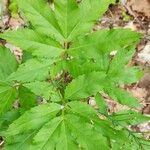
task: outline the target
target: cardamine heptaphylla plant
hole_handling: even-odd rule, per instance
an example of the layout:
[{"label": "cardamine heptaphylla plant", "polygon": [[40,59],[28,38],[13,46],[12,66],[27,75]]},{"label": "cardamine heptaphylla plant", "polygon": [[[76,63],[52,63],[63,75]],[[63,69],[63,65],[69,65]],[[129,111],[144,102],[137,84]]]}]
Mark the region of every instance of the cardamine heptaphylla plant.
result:
[{"label": "cardamine heptaphylla plant", "polygon": [[[22,49],[23,53],[22,63],[18,63],[15,57],[8,49],[3,46],[0,47],[0,134],[3,138],[5,142],[3,148],[6,150],[111,150],[149,150],[150,142],[144,139],[142,133],[138,133],[130,130],[129,126],[147,121],[150,119],[135,110],[141,106],[137,99],[124,90],[119,85],[136,83],[143,74],[141,68],[128,66],[128,64],[135,52],[135,47],[141,36],[139,33],[133,32],[128,29],[103,29],[93,32],[92,29],[97,20],[104,14],[110,4],[114,4],[116,0],[83,0],[79,1],[73,0],[56,0],[52,1],[40,0],[17,0],[17,6],[21,15],[28,20],[27,27],[19,29],[16,31],[7,31],[0,34],[0,38]],[[121,104],[126,106],[124,110],[110,114],[108,111],[108,106],[103,96],[104,94]],[[96,103],[96,108],[90,106],[88,103],[90,97],[94,98]],[[117,54],[113,56],[109,55],[115,50]]]}]

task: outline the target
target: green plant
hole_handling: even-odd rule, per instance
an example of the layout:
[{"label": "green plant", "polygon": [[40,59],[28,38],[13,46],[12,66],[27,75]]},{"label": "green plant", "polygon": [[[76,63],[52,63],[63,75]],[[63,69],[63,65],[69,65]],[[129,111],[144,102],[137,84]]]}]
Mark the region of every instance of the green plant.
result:
[{"label": "green plant", "polygon": [[9,7],[10,13],[12,17],[18,17],[18,13],[17,0],[10,0],[9,3]]},{"label": "green plant", "polygon": [[[5,32],[0,37],[17,46],[23,50],[25,56],[22,64],[18,64],[12,53],[7,49],[3,47],[0,48],[0,111],[1,115],[0,120],[1,134],[5,140],[5,144],[4,149],[9,150],[77,150],[108,150],[112,149],[115,150],[124,149],[130,150],[148,149],[149,143],[142,136],[142,134],[136,133],[128,129],[128,125],[132,125],[149,120],[149,117],[143,115],[133,110],[140,105],[138,100],[125,91],[119,88],[119,84],[129,84],[137,82],[143,73],[138,67],[128,67],[127,65],[133,55],[136,44],[139,40],[140,36],[139,34],[126,29],[104,29],[96,32],[92,32],[92,28],[97,19],[105,12],[110,4],[115,2],[115,0],[83,0],[79,1],[73,0],[58,0],[54,1],[34,0],[18,0],[18,6],[28,20],[30,24],[28,28]],[[129,109],[116,113],[108,114],[106,103],[102,96],[104,92],[121,104],[127,105]],[[97,110],[87,104],[88,97],[95,97],[98,108]],[[17,98],[17,105],[18,109],[12,109]],[[109,55],[114,50],[118,53],[114,56]]]}]

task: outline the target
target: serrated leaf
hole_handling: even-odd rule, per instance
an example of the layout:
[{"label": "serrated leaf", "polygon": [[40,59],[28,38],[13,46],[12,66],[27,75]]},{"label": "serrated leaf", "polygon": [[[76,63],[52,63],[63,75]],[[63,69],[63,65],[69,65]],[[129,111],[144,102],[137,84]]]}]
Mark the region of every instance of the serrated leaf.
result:
[{"label": "serrated leaf", "polygon": [[110,30],[106,29],[104,29],[86,35],[86,36],[78,38],[78,39],[74,41],[74,43],[71,47],[69,52],[71,53],[69,54],[74,56],[75,57],[79,57],[80,59],[80,55],[83,56],[85,57],[83,58],[93,58],[96,60],[98,60],[99,56],[102,52],[107,53],[107,55],[109,55],[111,51],[118,50],[122,50],[120,49],[127,48],[128,50],[130,49],[126,47],[132,46],[132,47],[129,52],[133,54],[133,48],[139,39],[140,37],[141,36],[137,33],[127,29],[114,29]]},{"label": "serrated leaf", "polygon": [[[62,111],[65,111],[61,114],[59,113],[56,118],[56,114],[61,110],[62,106],[55,104],[49,104],[38,106],[26,112],[18,119],[14,123],[10,125],[7,131],[6,138],[8,142],[7,147],[14,148],[14,145],[18,149],[22,149],[27,148],[32,150],[36,149],[43,150],[52,149],[50,150],[58,149],[62,149],[67,150],[74,149],[74,150],[83,148],[89,150],[94,149],[99,150],[100,145],[103,145],[103,149],[109,150],[108,142],[106,137],[110,135],[109,137],[117,140],[119,135],[120,140],[123,140],[123,132],[112,129],[107,121],[99,119],[99,118],[94,109],[86,104],[77,101],[68,103],[68,105],[64,107]],[[71,109],[67,111],[66,113],[65,109]]]},{"label": "serrated leaf", "polygon": [[13,110],[9,111],[0,115],[0,135],[2,136],[4,131],[7,130],[8,126],[15,120],[19,118],[17,117],[20,117],[20,114],[18,110]]},{"label": "serrated leaf", "polygon": [[110,63],[108,71],[108,77],[114,80],[114,82],[121,83],[126,83],[124,84],[130,83],[134,83],[138,81],[142,75],[142,70],[138,69],[138,67],[128,67],[127,65],[132,58],[134,53],[134,48],[130,47],[132,48],[128,47],[130,48],[123,49],[117,52],[116,56],[114,56],[114,57]]},{"label": "serrated leaf", "polygon": [[72,135],[76,138],[77,143],[79,143],[78,147],[82,149],[90,150],[92,149],[99,150],[99,148],[100,148],[102,144],[104,150],[108,150],[109,149],[108,144],[106,137],[105,137],[99,132],[97,132],[92,124],[86,122],[81,118],[77,116],[73,115],[69,115],[65,116],[67,117],[66,121],[69,129],[72,131]]},{"label": "serrated leaf", "polygon": [[7,80],[10,81],[16,80],[17,81],[24,83],[24,82],[28,82],[32,81],[39,80],[39,81],[44,80],[49,77],[49,66],[54,62],[52,61],[40,61],[36,59],[31,59],[29,60],[24,63],[20,65],[16,72],[10,75]]},{"label": "serrated leaf", "polygon": [[45,1],[41,0],[17,0],[20,10],[23,11],[23,12],[27,18],[32,24],[36,29],[38,31],[50,37],[55,38],[59,41],[62,41],[63,37],[62,37],[60,28],[59,27],[56,19],[51,8],[47,5]]},{"label": "serrated leaf", "polygon": [[132,125],[142,123],[150,120],[150,117],[144,115],[138,112],[130,110],[123,110],[125,111],[120,111],[111,115],[110,117],[115,121],[119,122],[120,124],[127,125]]},{"label": "serrated leaf", "polygon": [[13,87],[10,85],[4,82],[0,82],[0,114],[5,112],[11,108],[12,108],[12,105],[16,98],[17,93],[15,87]]},{"label": "serrated leaf", "polygon": [[56,103],[52,103],[50,104],[46,104],[38,106],[35,107],[30,110],[25,112],[20,118],[15,121],[10,125],[8,130],[7,132],[7,136],[11,136],[26,132],[30,131],[31,130],[36,130],[40,128],[44,124],[56,115],[61,109],[61,105],[55,104]]},{"label": "serrated leaf", "polygon": [[104,82],[106,75],[104,72],[93,72],[87,75],[82,75],[75,79],[69,84],[68,85],[66,88],[65,93],[65,98],[68,99],[75,100],[88,97],[89,96],[94,95],[101,90],[102,90],[102,83]]},{"label": "serrated leaf", "polygon": [[100,132],[103,136],[108,137],[109,137],[116,140],[116,139],[119,140],[119,138],[124,139],[124,135],[123,135],[122,131],[118,131],[112,128],[111,129],[110,122],[106,120],[101,120],[98,116],[97,112],[90,106],[85,103],[77,101],[72,101],[67,104],[68,107],[67,112],[68,110],[69,114],[71,114],[75,115],[81,118],[86,121],[93,123],[93,124],[95,127],[98,133]]},{"label": "serrated leaf", "polygon": [[31,131],[28,133],[23,133],[15,136],[11,136],[6,138],[7,142],[5,145],[5,148],[3,149],[10,150],[15,150],[13,149],[17,150],[21,150],[19,149],[24,150],[26,150],[30,148],[30,144],[32,143],[32,140],[36,133],[35,131]]},{"label": "serrated leaf", "polygon": [[[39,129],[47,122],[48,122],[60,111],[61,107],[60,105],[56,104],[52,103],[54,104],[49,104],[38,106],[26,112],[17,120],[11,125],[10,126],[7,133],[6,132],[6,137],[7,143],[6,148],[12,150],[15,148],[16,150],[23,149],[30,149],[30,148],[33,138]],[[41,136],[41,141],[43,136],[44,138],[44,142],[49,136],[48,134],[45,138],[44,133],[42,137]],[[46,134],[50,132],[48,130],[48,132]],[[31,114],[32,112],[32,116]],[[27,129],[24,129],[25,128]]]},{"label": "serrated leaf", "polygon": [[[81,63],[81,59],[73,59],[65,62],[64,66],[63,66],[65,70],[66,70],[70,73],[73,78],[75,78],[79,76],[80,75],[86,74],[90,73],[94,71],[106,71],[107,67],[105,66],[109,65],[107,63],[108,61],[103,59],[102,61],[102,57],[100,57],[100,61],[98,62],[94,62],[91,60],[87,61],[87,60],[84,61],[83,59]],[[104,61],[103,62],[103,63],[100,62]]]},{"label": "serrated leaf", "polygon": [[123,68],[125,69],[121,71],[121,69],[117,74],[116,72],[115,76],[111,75],[111,80],[114,80],[115,83],[117,80],[117,83],[122,84],[129,84],[138,82],[140,80],[144,73],[143,72],[141,69],[142,68],[136,67],[125,67],[127,68]]},{"label": "serrated leaf", "polygon": [[6,79],[9,75],[15,71],[16,71],[16,70],[18,66],[18,64],[15,57],[11,52],[10,50],[4,47],[0,46],[0,79],[1,81]]},{"label": "serrated leaf", "polygon": [[[85,121],[80,118],[74,115],[66,115],[68,116],[64,116],[64,120],[62,117],[58,117],[54,119],[45,125],[34,138],[34,141],[31,149],[50,149],[52,150],[56,148],[57,150],[62,149],[66,150],[75,149],[73,150],[79,149],[82,147],[83,147],[88,150],[89,150],[92,148],[99,149],[99,145],[103,143],[103,146],[104,149],[108,149],[107,144],[104,144],[104,143],[108,143],[107,142],[106,138],[101,135],[98,132],[97,135],[95,131],[94,133],[89,132],[89,128],[90,129],[94,131],[92,128],[92,125],[88,124],[87,125]],[[48,135],[48,137],[46,133],[50,133]],[[57,140],[56,144],[55,146],[55,142]],[[92,135],[92,140],[91,138]],[[84,125],[84,129],[83,127]]]},{"label": "serrated leaf", "polygon": [[19,99],[19,100],[21,108],[28,109],[32,107],[36,106],[37,102],[37,96],[28,89],[26,87],[22,86],[20,86],[18,90],[19,94],[18,93]]},{"label": "serrated leaf", "polygon": [[63,53],[63,49],[67,49],[67,45],[75,38],[80,35],[84,35],[85,33],[89,32],[96,21],[108,8],[109,4],[114,3],[115,0],[108,0],[92,1],[90,0],[86,1],[82,1],[78,4],[75,0],[68,0],[64,1],[60,0],[54,2],[54,11],[45,1],[41,0],[18,0],[19,7],[24,13],[35,29],[34,30],[26,29],[15,31],[6,32],[0,35],[0,37],[16,45],[24,50],[31,51],[35,56],[42,57],[50,58],[57,57],[62,53]]},{"label": "serrated leaf", "polygon": [[42,96],[44,99],[49,101],[49,100],[53,102],[57,102],[60,101],[60,96],[58,92],[60,92],[50,83],[46,82],[34,81],[36,82],[32,82],[23,84],[26,88],[30,89],[32,92],[38,96]]},{"label": "serrated leaf", "polygon": [[[55,147],[55,142],[53,139],[52,141],[53,137],[56,141],[56,138],[58,138],[58,133],[60,129],[60,125],[62,121],[62,118],[60,117],[56,117],[58,118],[55,118],[48,123],[43,126],[43,127],[34,138],[33,144],[31,145],[31,149],[46,149],[44,150],[48,149],[53,150]],[[47,134],[48,132],[48,136]],[[50,129],[52,130],[49,130]]]},{"label": "serrated leaf", "polygon": [[112,85],[110,84],[106,86],[105,87],[104,89],[107,94],[112,98],[117,101],[121,104],[126,105],[130,107],[139,107],[140,105],[137,98],[134,97],[126,91],[122,89],[118,88],[114,86],[110,86]]},{"label": "serrated leaf", "polygon": [[23,84],[25,87],[29,89],[38,96],[41,96],[47,100],[51,99],[50,98],[51,93],[53,89],[52,85],[50,83],[46,82],[34,81],[36,82],[27,83]]},{"label": "serrated leaf", "polygon": [[112,147],[112,150],[117,150],[121,149],[126,150],[140,150],[138,149],[148,150],[150,145],[150,143],[147,139],[146,141],[143,137],[141,137],[139,133],[133,133],[131,132],[127,137],[128,140],[126,140],[124,141],[119,144],[115,142],[112,141],[111,143]]},{"label": "serrated leaf", "polygon": [[86,1],[82,1],[78,4],[76,0],[69,0],[61,1],[63,0],[54,1],[53,6],[48,6],[45,1],[39,0],[18,0],[18,3],[20,8],[24,13],[27,18],[37,30],[51,37],[56,39],[61,43],[67,40],[71,40],[76,37],[82,34],[89,32],[91,28],[96,21],[107,9],[109,5],[110,4],[116,2],[113,0],[108,0],[92,1],[90,0]]},{"label": "serrated leaf", "polygon": [[[129,47],[123,48],[119,51],[118,50],[116,54],[112,59],[112,60],[110,64],[110,71],[109,69],[110,73],[112,68],[112,70],[119,69],[126,66],[132,58],[135,52],[135,48],[134,45],[129,45]],[[120,62],[119,64],[117,63]]]},{"label": "serrated leaf", "polygon": [[[103,143],[107,143],[106,139],[98,134],[94,133],[92,131],[93,135],[89,133],[89,129],[93,130],[92,129],[92,126],[84,124],[85,123],[76,116],[72,115],[66,115],[64,120],[60,117],[58,117],[54,119],[44,126],[34,138],[34,141],[32,147],[31,145],[31,149],[42,149],[46,150],[48,149],[52,150],[56,148],[57,149],[69,150],[71,149],[76,150],[81,148],[82,147],[83,147],[88,150],[90,150],[90,148],[93,148],[98,149],[100,144],[104,144],[103,148],[106,149],[108,149],[107,145]],[[78,122],[79,120],[82,121],[80,125]],[[85,125],[83,130],[82,126]],[[50,133],[48,135],[48,137],[46,133]],[[90,137],[92,136],[93,138],[91,139]],[[54,141],[58,140],[57,141],[57,142]],[[73,117],[74,119],[71,118]],[[95,134],[95,139],[94,137]],[[77,137],[78,139],[75,138]]]},{"label": "serrated leaf", "polygon": [[20,29],[17,31],[9,31],[4,33],[0,35],[1,38],[5,39],[11,43],[14,44],[22,49],[27,51],[31,53],[32,53],[33,56],[35,56],[47,58],[55,58],[59,56],[63,51],[63,50],[60,44],[53,39],[47,37],[33,30],[29,29]]},{"label": "serrated leaf", "polygon": [[[140,122],[147,119],[142,117],[134,112],[128,116],[118,117],[113,115],[108,118],[103,116],[96,110],[87,104],[86,101],[89,96],[95,96],[102,113],[106,114],[106,107],[102,100],[96,97],[98,92],[105,92],[113,99],[124,105],[131,107],[139,106],[138,101],[125,91],[118,88],[120,83],[129,83],[136,82],[140,75],[139,71],[126,66],[133,55],[135,46],[141,36],[139,34],[126,29],[101,30],[96,32],[91,32],[94,24],[102,15],[106,10],[110,4],[115,2],[115,0],[83,0],[79,1],[73,0],[49,0],[17,0],[21,15],[25,15],[28,20],[30,25],[30,29],[26,29],[6,32],[0,35],[0,37],[26,51],[31,57],[21,64],[17,71],[15,70],[6,76],[7,80],[14,83],[14,81],[20,82],[18,86],[24,86],[25,90],[18,91],[21,93],[20,97],[23,97],[23,103],[32,96],[38,95],[48,100],[49,103],[35,107],[25,112],[22,110],[22,116],[11,124],[6,132],[3,133],[6,143],[6,149],[29,150],[41,149],[48,150],[97,150],[101,149],[105,150],[114,149],[136,149],[140,147],[134,138],[141,138],[133,133],[126,128],[118,124],[111,118],[120,119],[121,124],[125,125],[134,121]],[[16,91],[17,87],[14,88],[4,82],[0,87],[0,100],[5,101],[7,97],[12,89]],[[113,51],[118,51],[114,57],[109,53]],[[62,79],[67,73],[69,80]],[[50,78],[52,86],[46,85]],[[128,79],[124,78],[129,75],[133,76]],[[50,102],[56,101],[60,104]],[[26,87],[31,92],[26,91]],[[10,96],[10,101],[12,101],[12,96]],[[97,100],[101,100],[99,104]],[[13,104],[9,103],[9,107]],[[69,84],[70,78],[72,80]],[[27,92],[29,95],[25,96]],[[134,144],[133,147],[129,145]],[[128,119],[128,121],[122,121]]]},{"label": "serrated leaf", "polygon": [[85,103],[78,101],[73,101],[68,103],[67,102],[68,110],[69,112],[74,114],[78,114],[80,116],[90,119],[97,116],[97,112],[90,106]]}]

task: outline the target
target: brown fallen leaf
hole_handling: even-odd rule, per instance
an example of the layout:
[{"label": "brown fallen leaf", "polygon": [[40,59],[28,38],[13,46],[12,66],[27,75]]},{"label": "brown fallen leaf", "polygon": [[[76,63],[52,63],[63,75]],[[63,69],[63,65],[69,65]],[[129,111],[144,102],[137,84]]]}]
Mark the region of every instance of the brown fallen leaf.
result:
[{"label": "brown fallen leaf", "polygon": [[148,17],[150,17],[150,0],[128,0],[127,5],[132,8],[132,10],[143,14]]},{"label": "brown fallen leaf", "polygon": [[150,104],[147,104],[143,109],[142,113],[143,111],[143,114],[147,114],[150,115]]}]

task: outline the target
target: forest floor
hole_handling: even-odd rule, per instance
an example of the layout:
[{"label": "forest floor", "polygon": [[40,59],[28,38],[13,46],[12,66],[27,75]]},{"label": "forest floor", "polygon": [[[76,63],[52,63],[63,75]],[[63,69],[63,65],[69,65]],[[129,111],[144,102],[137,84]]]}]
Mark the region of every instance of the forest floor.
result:
[{"label": "forest floor", "polygon": [[[121,0],[121,2],[119,2],[115,5],[110,6],[108,10],[103,17],[96,25],[93,30],[98,30],[104,28],[116,28],[120,27],[125,28],[129,28],[134,31],[140,32],[143,36],[141,40],[136,49],[136,52],[132,60],[129,65],[137,66],[141,66],[142,67],[144,71],[144,75],[142,79],[137,83],[132,85],[123,85],[122,87],[139,99],[139,101],[145,106],[140,110],[143,114],[148,115],[150,115],[150,0]],[[25,25],[24,21],[18,16],[16,17],[11,17],[10,13],[9,13],[7,0],[4,0],[3,6],[3,10],[1,14],[0,27],[0,32],[4,32],[6,30],[11,29],[15,30],[20,27]],[[2,40],[0,40],[0,44],[2,44],[11,49],[15,54],[18,59],[18,60],[22,58],[22,53],[19,48],[16,47]],[[110,98],[106,96],[106,99],[108,103],[110,112],[114,112],[120,110],[123,106],[120,105],[111,100]],[[132,129],[136,131],[146,131],[150,132],[150,122],[148,122],[143,124],[132,126]],[[150,138],[150,134],[147,134],[146,137],[148,139]]]}]

